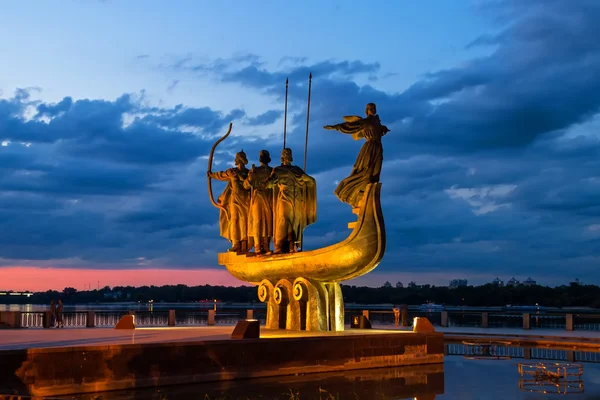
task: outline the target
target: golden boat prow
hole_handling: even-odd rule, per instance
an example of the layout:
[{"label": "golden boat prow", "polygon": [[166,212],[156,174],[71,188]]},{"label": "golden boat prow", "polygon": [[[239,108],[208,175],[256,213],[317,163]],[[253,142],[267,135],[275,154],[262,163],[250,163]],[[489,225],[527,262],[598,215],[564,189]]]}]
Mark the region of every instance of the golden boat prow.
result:
[{"label": "golden boat prow", "polygon": [[237,254],[233,252],[219,253],[218,258],[218,263],[225,266],[230,273],[237,278],[258,285],[264,278],[276,282],[282,279],[293,279],[300,277],[322,282],[340,282],[358,277],[368,273],[378,266],[385,252],[386,238],[384,220],[380,202],[381,183],[371,183],[366,188],[361,205],[352,211],[358,214],[358,218],[349,237],[343,241],[323,248],[293,253],[258,256],[251,254]]}]

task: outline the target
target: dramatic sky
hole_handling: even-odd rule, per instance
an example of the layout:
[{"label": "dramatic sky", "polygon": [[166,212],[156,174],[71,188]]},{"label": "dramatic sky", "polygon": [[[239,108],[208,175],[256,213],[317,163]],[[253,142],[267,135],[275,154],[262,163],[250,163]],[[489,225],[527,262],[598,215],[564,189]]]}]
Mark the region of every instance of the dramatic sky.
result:
[{"label": "dramatic sky", "polygon": [[[235,152],[244,149],[255,164],[260,149],[269,149],[276,163],[282,144],[285,79],[290,77],[288,139],[297,163],[302,166],[308,74],[314,74],[307,170],[318,181],[318,222],[306,229],[306,248],[317,248],[345,239],[352,211],[332,194],[338,181],[348,175],[362,143],[321,126],[340,122],[343,115],[361,115],[367,102],[376,102],[382,122],[392,130],[384,139],[382,204],[387,226],[388,248],[380,267],[354,284],[381,285],[384,281],[444,284],[453,278],[466,278],[475,285],[498,278],[531,278],[552,286],[577,278],[600,285],[600,39],[600,3],[596,0],[431,1],[301,2],[261,1],[261,6],[241,1],[57,1],[1,3],[0,7],[0,275],[0,289],[34,289],[126,284],[207,283],[242,284],[217,265],[217,253],[229,247],[218,231],[218,212],[208,201],[206,174],[209,149],[233,121],[233,134],[216,150],[213,171],[231,167]],[[214,183],[215,198],[225,185]]]}]

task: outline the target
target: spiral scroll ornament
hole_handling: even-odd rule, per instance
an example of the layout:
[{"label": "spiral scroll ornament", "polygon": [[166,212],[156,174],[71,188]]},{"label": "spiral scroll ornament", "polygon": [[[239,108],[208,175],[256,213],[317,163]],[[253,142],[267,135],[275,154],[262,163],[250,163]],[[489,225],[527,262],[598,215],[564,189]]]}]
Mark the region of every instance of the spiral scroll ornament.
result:
[{"label": "spiral scroll ornament", "polygon": [[296,282],[293,287],[293,295],[295,300],[299,301],[303,300],[306,301],[308,297],[308,289],[304,284],[300,282]]},{"label": "spiral scroll ornament", "polygon": [[277,305],[281,304],[284,298],[282,291],[280,287],[276,287],[274,291],[274,300]]},{"label": "spiral scroll ornament", "polygon": [[266,302],[268,301],[268,297],[269,291],[266,284],[263,283],[259,286],[258,291],[258,297],[261,302]]}]

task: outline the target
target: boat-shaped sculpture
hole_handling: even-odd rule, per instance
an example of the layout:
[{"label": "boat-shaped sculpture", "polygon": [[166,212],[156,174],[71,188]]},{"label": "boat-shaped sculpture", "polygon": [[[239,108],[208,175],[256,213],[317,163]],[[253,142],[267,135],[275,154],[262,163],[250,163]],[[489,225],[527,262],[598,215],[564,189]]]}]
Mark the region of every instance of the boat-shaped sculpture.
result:
[{"label": "boat-shaped sculpture", "polygon": [[278,281],[282,279],[294,279],[300,276],[309,279],[321,282],[340,282],[361,276],[375,269],[385,253],[386,241],[384,220],[380,203],[381,182],[367,185],[362,204],[352,211],[359,215],[357,221],[348,224],[353,229],[348,238],[335,244],[318,249],[293,253],[258,256],[251,254],[238,254],[234,252],[219,253],[218,260],[220,265],[224,265],[233,276],[243,281],[258,285],[262,280]]},{"label": "boat-shaped sculpture", "polygon": [[[220,217],[221,235],[231,241],[233,247],[227,252],[219,253],[218,260],[234,277],[258,286],[258,299],[267,304],[266,328],[297,330],[326,331],[344,331],[344,308],[340,282],[356,278],[373,270],[380,262],[386,249],[386,233],[380,201],[381,184],[379,180],[383,152],[380,138],[390,130],[380,123],[375,104],[369,103],[366,107],[366,117],[344,117],[345,123],[325,126],[326,130],[335,130],[352,135],[354,139],[366,138],[350,176],[340,182],[335,193],[338,198],[352,207],[357,220],[348,224],[352,231],[346,239],[331,246],[305,251],[302,240],[304,227],[316,221],[316,187],[314,179],[306,174],[306,140],[304,169],[293,165],[292,150],[285,147],[285,122],[284,127],[284,147],[281,158],[282,165],[272,169],[268,164],[271,160],[268,151],[262,150],[259,158],[260,166],[247,169],[248,160],[243,150],[235,155],[236,167],[215,173],[211,171],[215,147],[230,134],[232,124],[226,134],[214,144],[209,156],[207,176],[209,196],[212,204],[221,210]],[[229,182],[217,203],[213,198],[210,178]],[[270,238],[274,241],[275,253],[266,252]],[[309,107],[311,79],[309,75]],[[254,253],[248,250],[254,246]]]},{"label": "boat-shaped sculpture", "polygon": [[347,224],[353,229],[348,238],[341,242],[319,249],[283,254],[266,255],[240,254],[229,252],[219,253],[219,264],[224,265],[230,273],[238,279],[258,285],[258,296],[260,301],[267,303],[267,328],[278,329],[320,331],[344,331],[344,304],[339,282],[355,278],[365,274],[376,268],[384,255],[386,244],[385,226],[380,201],[381,182],[367,185],[362,202],[353,212],[358,215],[357,221]]}]

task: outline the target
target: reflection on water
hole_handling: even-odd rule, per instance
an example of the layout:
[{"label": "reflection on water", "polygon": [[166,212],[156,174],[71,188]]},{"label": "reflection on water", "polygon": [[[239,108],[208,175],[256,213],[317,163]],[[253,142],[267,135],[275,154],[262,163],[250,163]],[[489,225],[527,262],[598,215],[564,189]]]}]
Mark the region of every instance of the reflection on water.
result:
[{"label": "reflection on water", "polygon": [[584,368],[582,364],[578,364],[547,362],[536,362],[534,363],[518,363],[518,371],[520,376],[519,385],[520,389],[527,392],[546,394],[550,393],[563,394],[584,393],[584,383],[582,377]]},{"label": "reflection on water", "polygon": [[[508,359],[513,358],[531,360],[552,360],[570,362],[600,363],[600,352],[569,349],[561,349],[542,347],[523,347],[513,346],[505,344],[503,345],[497,342],[492,344],[487,351],[487,356],[495,356],[498,358],[504,358]],[[478,346],[462,343],[445,344],[445,355],[461,355],[471,358],[485,358],[486,353],[485,348],[480,342]]]},{"label": "reflection on water", "polygon": [[[461,356],[447,356],[445,362],[445,395],[439,398],[444,399],[479,399],[483,400],[518,399],[534,400],[541,399],[550,400],[564,398],[565,394],[571,399],[588,400],[600,398],[600,365],[594,364],[583,364],[583,374],[579,377],[569,377],[570,382],[566,385],[564,379],[556,381],[539,376],[537,384],[535,382],[535,375],[520,376],[518,363],[513,360],[475,359],[466,359]],[[555,365],[551,361],[548,365]]]},{"label": "reflection on water", "polygon": [[465,399],[498,400],[512,399],[519,400],[550,400],[562,398],[567,395],[569,399],[582,400],[600,399],[600,364],[590,363],[572,363],[551,361],[502,359],[493,358],[481,359],[466,358],[461,355],[446,356],[444,363],[426,366],[378,369],[245,380],[166,387],[158,389],[142,389],[60,397],[60,399],[87,400],[185,400],[189,399],[210,400],[252,400],[256,399],[287,400],[335,400],[339,399],[364,400],[418,399],[423,400],[461,400]]},{"label": "reflection on water", "polygon": [[[190,399],[213,400],[238,400],[271,399],[275,400],[350,399],[407,399],[432,400],[444,393],[444,368],[443,363],[423,366],[347,371],[332,373],[282,377],[169,387],[159,390],[139,389],[134,391],[112,392],[102,393],[102,400],[186,400]],[[75,397],[80,400],[98,399],[96,394]],[[73,399],[72,395],[64,398]]]},{"label": "reflection on water", "polygon": [[[102,400],[176,400],[191,399],[214,400],[245,400],[262,399],[285,400],[307,400],[312,399],[327,400],[340,399],[361,400],[382,399],[456,400],[471,399],[491,400],[520,399],[528,400],[545,399],[550,400],[563,398],[566,393],[569,399],[600,399],[600,364],[581,363],[582,370],[577,370],[578,366],[561,362],[544,362],[550,372],[566,371],[571,375],[566,382],[549,374],[522,374],[518,364],[539,365],[539,361],[517,361],[509,359],[469,359],[457,355],[446,357],[444,364],[400,368],[378,369],[333,373],[222,382],[153,389],[142,389],[118,392],[102,393]],[[98,399],[97,394],[74,397],[79,400]]]}]

